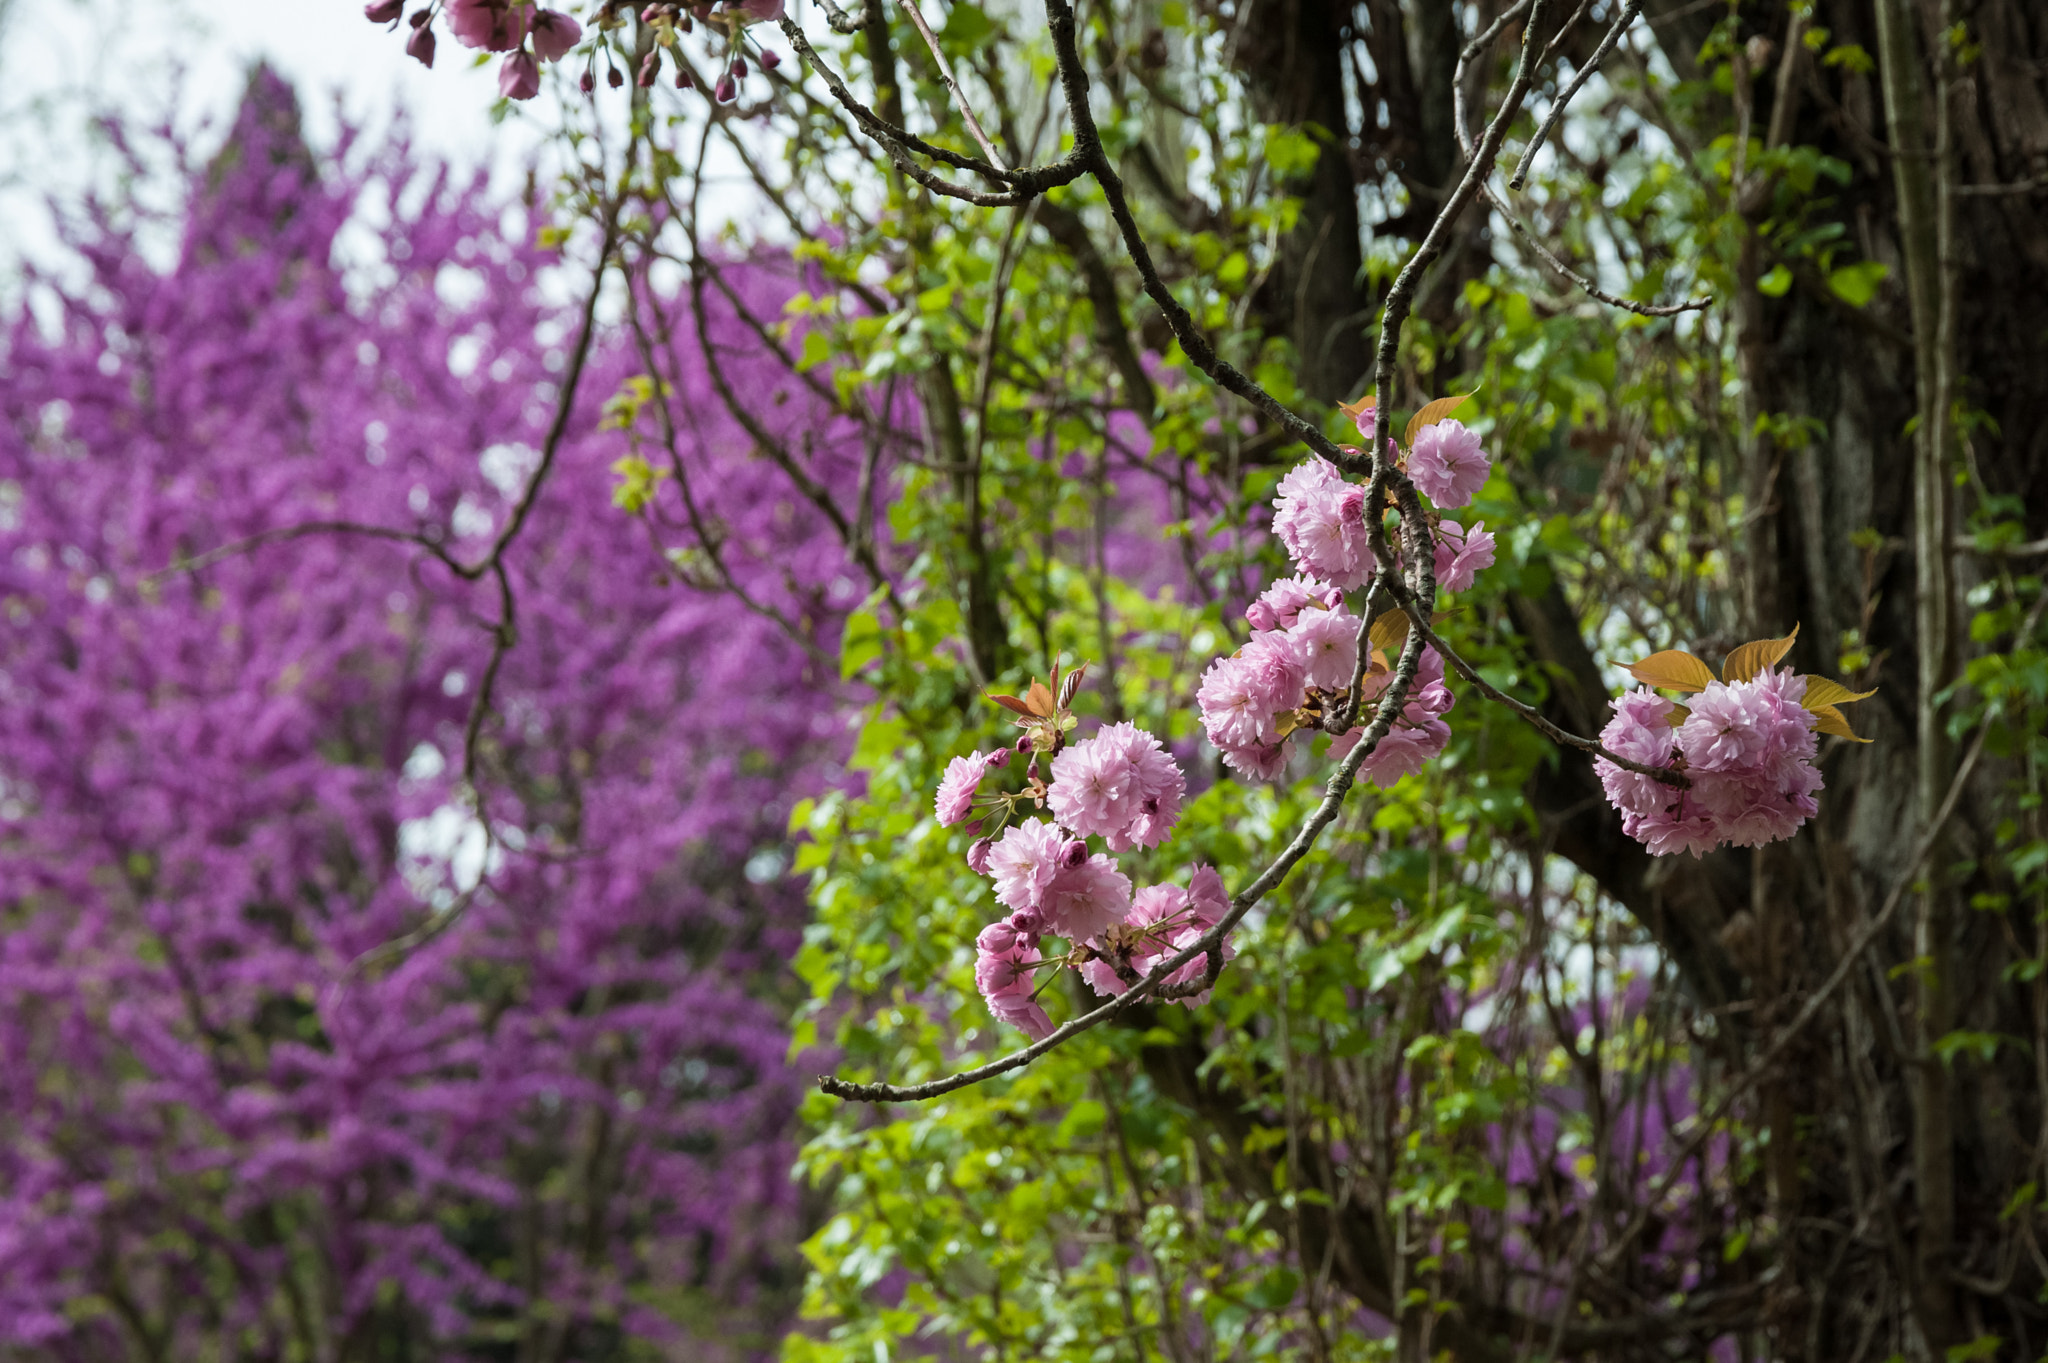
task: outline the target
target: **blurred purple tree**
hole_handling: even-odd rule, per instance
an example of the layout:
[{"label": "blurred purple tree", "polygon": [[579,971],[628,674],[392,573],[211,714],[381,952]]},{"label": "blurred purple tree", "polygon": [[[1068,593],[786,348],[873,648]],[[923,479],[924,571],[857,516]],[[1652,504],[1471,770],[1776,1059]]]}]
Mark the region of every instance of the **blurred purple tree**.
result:
[{"label": "blurred purple tree", "polygon": [[[841,616],[870,586],[833,530],[714,397],[693,346],[668,345],[677,422],[669,469],[626,478],[694,477],[686,518],[622,517],[610,504],[627,439],[601,409],[646,367],[627,327],[601,331],[572,395],[577,317],[545,302],[537,280],[560,261],[483,194],[388,144],[318,161],[301,140],[291,89],[259,70],[224,150],[193,177],[174,269],[143,265],[133,205],[97,203],[71,229],[87,281],[38,285],[62,304],[60,328],[17,319],[0,355],[0,687],[0,1352],[27,1359],[744,1357],[771,1348],[795,1290],[788,1128],[797,1097],[772,973],[795,947],[803,903],[780,875],[788,805],[837,767],[833,656]],[[713,300],[723,373],[791,443],[820,487],[849,488],[873,458]],[[485,556],[534,475],[558,402],[568,416],[551,475],[503,561],[517,628],[464,744],[502,604],[497,583],[449,571]],[[798,282],[757,261],[725,277],[771,313]],[[280,536],[207,558],[207,551],[296,526],[336,520],[387,527],[411,539],[344,533]],[[446,928],[403,957],[349,964],[424,924]],[[487,844],[462,774],[466,751],[499,839]]]}]

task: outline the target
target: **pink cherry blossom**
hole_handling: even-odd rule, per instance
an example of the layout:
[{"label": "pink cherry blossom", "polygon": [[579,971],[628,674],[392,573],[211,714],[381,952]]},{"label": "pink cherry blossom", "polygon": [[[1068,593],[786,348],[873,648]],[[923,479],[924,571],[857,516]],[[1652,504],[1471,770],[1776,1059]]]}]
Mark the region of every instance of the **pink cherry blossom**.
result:
[{"label": "pink cherry blossom", "polygon": [[1216,659],[1205,673],[1196,698],[1210,742],[1223,751],[1273,743],[1278,736],[1272,725],[1272,710],[1265,708],[1265,696],[1249,665],[1236,655]]},{"label": "pink cherry blossom", "polygon": [[[1034,1040],[1041,1039],[1053,1030],[1050,1020],[1033,996],[1036,986],[1034,967],[1043,959],[1035,946],[1026,945],[1012,934],[1001,950],[979,944],[975,971],[977,987],[997,1019],[1024,1032]],[[983,938],[989,937],[991,930],[984,930]]]},{"label": "pink cherry blossom", "polygon": [[[1126,955],[1132,969],[1141,975],[1166,958],[1189,947],[1218,922],[1229,906],[1220,878],[1212,867],[1198,867],[1187,890],[1169,884],[1149,886],[1137,892],[1123,926],[1095,945],[1098,952]],[[1111,996],[1124,993],[1130,987],[1110,962],[1099,957],[1083,963],[1078,972],[1097,994]],[[1205,956],[1198,956],[1166,978],[1166,984],[1186,984],[1204,977],[1207,964]],[[1176,1001],[1191,1008],[1208,1001],[1208,990]],[[1226,941],[1221,951],[1226,960],[1235,957],[1235,947]]]},{"label": "pink cherry blossom", "polygon": [[1484,521],[1477,522],[1468,530],[1451,520],[1445,519],[1438,524],[1434,556],[1434,570],[1439,588],[1454,592],[1468,590],[1479,572],[1495,562],[1496,538],[1484,529]]},{"label": "pink cherry blossom", "polygon": [[1286,766],[1288,751],[1284,744],[1275,742],[1268,744],[1255,743],[1243,746],[1218,746],[1227,766],[1252,780],[1270,780],[1276,778]]},{"label": "pink cherry blossom", "polygon": [[939,785],[935,801],[936,818],[942,826],[952,826],[967,818],[980,782],[993,764],[990,753],[952,758]]},{"label": "pink cherry blossom", "polygon": [[1134,771],[1120,747],[1098,736],[1063,749],[1051,762],[1051,784],[1047,801],[1049,810],[1059,822],[1081,836],[1104,835],[1124,829],[1135,813],[1137,794]]},{"label": "pink cherry blossom", "polygon": [[[1405,718],[1389,730],[1361,763],[1358,773],[1378,787],[1389,788],[1404,776],[1420,773],[1431,759],[1442,751],[1450,735],[1449,726],[1439,719],[1427,718],[1418,723],[1407,723]],[[1347,755],[1362,737],[1364,730],[1360,726],[1334,740],[1330,755],[1340,758]]]},{"label": "pink cherry blossom", "polygon": [[1340,607],[1343,601],[1343,592],[1308,575],[1278,579],[1246,610],[1246,618],[1256,631],[1286,630],[1292,626],[1303,609],[1312,606],[1333,609]]},{"label": "pink cherry blossom", "polygon": [[1238,653],[1270,722],[1272,716],[1297,708],[1305,698],[1307,679],[1306,661],[1295,640],[1285,633],[1254,631],[1251,639]]},{"label": "pink cherry blossom", "polygon": [[1419,432],[1409,455],[1408,471],[1417,488],[1444,510],[1464,507],[1484,484],[1492,465],[1481,447],[1479,436],[1455,419],[1447,418]]},{"label": "pink cherry blossom", "polygon": [[1274,531],[1301,570],[1347,591],[1363,585],[1374,569],[1363,519],[1364,488],[1346,482],[1335,466],[1314,455],[1284,475],[1275,500]]},{"label": "pink cherry blossom", "polygon": [[1040,906],[1048,932],[1079,942],[1093,937],[1122,920],[1131,908],[1132,888],[1129,878],[1117,870],[1111,858],[1097,853],[1079,865],[1059,870],[1047,885]]},{"label": "pink cherry blossom", "polygon": [[460,43],[469,47],[508,52],[518,48],[525,38],[529,8],[509,0],[447,0],[445,11],[450,29]]},{"label": "pink cherry blossom", "polygon": [[989,851],[987,873],[993,878],[996,901],[1013,910],[1039,909],[1048,887],[1061,870],[1060,861],[1066,840],[1056,826],[1040,818],[1012,825]]},{"label": "pink cherry blossom", "polygon": [[1169,837],[1185,796],[1185,778],[1155,737],[1128,723],[1119,723],[1063,751],[1052,763],[1048,806],[1060,822],[1078,834],[1104,836],[1113,852],[1158,845]]},{"label": "pink cherry blossom", "polygon": [[1357,664],[1359,620],[1343,610],[1308,609],[1301,612],[1287,634],[1304,665],[1307,685],[1329,691],[1340,691],[1349,687]]},{"label": "pink cherry blossom", "polygon": [[535,14],[532,21],[532,45],[535,55],[546,61],[558,60],[572,50],[581,37],[581,26],[572,18],[555,10],[541,9]]}]

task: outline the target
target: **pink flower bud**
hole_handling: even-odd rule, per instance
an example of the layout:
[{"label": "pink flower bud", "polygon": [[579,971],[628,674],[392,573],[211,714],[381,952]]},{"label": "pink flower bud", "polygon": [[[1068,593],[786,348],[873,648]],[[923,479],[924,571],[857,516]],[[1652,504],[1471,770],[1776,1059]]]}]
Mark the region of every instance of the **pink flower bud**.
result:
[{"label": "pink flower bud", "polygon": [[413,29],[418,29],[428,24],[432,16],[432,9],[422,8],[411,15],[408,22]]},{"label": "pink flower bud", "polygon": [[540,83],[538,63],[530,52],[521,50],[510,53],[501,65],[499,77],[499,89],[502,96],[516,100],[529,100],[539,93]]},{"label": "pink flower bud", "polygon": [[640,14],[641,22],[651,24],[659,16],[662,6],[658,3],[647,4]]},{"label": "pink flower bud", "polygon": [[435,35],[430,27],[423,25],[415,28],[405,47],[405,53],[431,69],[434,62],[436,42]]},{"label": "pink flower bud", "polygon": [[688,68],[679,64],[674,80],[675,87],[680,90],[694,89],[695,83]]},{"label": "pink flower bud", "polygon": [[1080,839],[1072,839],[1064,846],[1061,853],[1060,864],[1063,868],[1071,869],[1081,865],[1087,860],[1088,854],[1086,842]]},{"label": "pink flower bud", "polygon": [[989,753],[986,757],[986,764],[992,768],[1001,768],[1007,765],[1011,756],[1011,750],[1007,748],[1000,748]]},{"label": "pink flower bud", "polygon": [[777,52],[763,49],[760,58],[761,64],[765,70],[775,70],[781,63],[781,58]]},{"label": "pink flower bud", "polygon": [[1009,927],[1020,937],[1034,943],[1044,930],[1043,916],[1039,911],[1026,909],[1016,912],[1006,921]]},{"label": "pink flower bud", "polygon": [[733,60],[730,68],[733,75],[738,79],[745,79],[749,73],[749,68],[744,58],[736,56]]},{"label": "pink flower bud", "polygon": [[378,24],[390,23],[398,19],[403,9],[404,0],[375,0],[364,6],[364,15],[368,21]]},{"label": "pink flower bud", "polygon": [[965,824],[963,831],[972,836],[978,837],[982,832],[984,825],[984,820],[977,819]]},{"label": "pink flower bud", "polygon": [[976,944],[978,949],[992,955],[1003,955],[1017,948],[1019,935],[1011,924],[1004,922],[997,922],[986,927],[977,935]]},{"label": "pink flower bud", "polygon": [[1032,738],[1028,733],[1019,737],[1013,746],[1015,751],[1020,754],[1027,754],[1033,751]]},{"label": "pink flower bud", "polygon": [[994,842],[992,838],[983,837],[972,843],[966,855],[967,865],[978,874],[987,874],[990,857]]},{"label": "pink flower bud", "polygon": [[617,89],[625,83],[624,72],[615,66],[608,66],[607,77],[607,82],[610,88]]},{"label": "pink flower bud", "polygon": [[718,82],[714,91],[714,97],[719,103],[731,102],[736,97],[736,85],[732,75],[728,72]]},{"label": "pink flower bud", "polygon": [[636,75],[636,84],[641,88],[651,88],[659,75],[659,48],[648,51]]}]

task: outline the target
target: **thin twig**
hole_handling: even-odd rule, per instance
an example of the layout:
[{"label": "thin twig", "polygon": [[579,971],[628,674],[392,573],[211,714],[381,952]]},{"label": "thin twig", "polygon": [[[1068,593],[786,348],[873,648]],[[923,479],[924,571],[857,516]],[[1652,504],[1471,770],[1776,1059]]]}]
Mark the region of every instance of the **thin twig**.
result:
[{"label": "thin twig", "polygon": [[1609,293],[1573,269],[1546,246],[1537,234],[1520,220],[1489,186],[1482,185],[1481,192],[1518,238],[1525,242],[1545,263],[1583,292],[1600,302],[1646,317],[1669,317],[1710,307],[1715,300],[1711,293],[1679,304],[1665,305],[1644,304]]},{"label": "thin twig", "polygon": [[943,81],[950,93],[957,109],[989,162],[999,170],[1006,172],[1008,168],[979,123],[932,31],[929,27],[915,0],[898,0],[899,7],[906,13],[920,34],[936,63]]},{"label": "thin twig", "polygon": [[1641,11],[1643,0],[1629,0],[1586,63],[1581,67],[1565,90],[1555,100],[1545,120],[1527,146],[1509,182],[1509,189],[1517,191],[1521,190],[1535,155],[1564,114],[1570,102],[1597,69]]}]

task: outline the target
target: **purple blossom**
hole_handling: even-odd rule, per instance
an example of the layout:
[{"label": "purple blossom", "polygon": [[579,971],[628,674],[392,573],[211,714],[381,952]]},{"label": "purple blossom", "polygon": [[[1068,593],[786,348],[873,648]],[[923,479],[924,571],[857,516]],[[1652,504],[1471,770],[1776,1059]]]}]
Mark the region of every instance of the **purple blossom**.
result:
[{"label": "purple blossom", "polygon": [[[727,536],[725,565],[751,594],[801,626],[788,632],[723,593],[679,584],[609,502],[624,434],[598,430],[603,401],[642,366],[623,336],[600,336],[548,483],[505,563],[518,597],[519,638],[497,675],[479,780],[500,842],[489,852],[459,785],[462,737],[497,601],[413,546],[341,534],[297,537],[135,585],[201,551],[318,519],[431,531],[464,558],[527,487],[547,425],[565,320],[533,287],[554,256],[500,230],[500,208],[479,186],[359,139],[346,168],[320,165],[298,141],[290,91],[260,71],[223,156],[193,180],[176,263],[156,273],[112,209],[76,220],[77,288],[51,283],[64,325],[8,322],[0,475],[12,493],[0,534],[0,591],[20,612],[0,642],[0,783],[14,806],[0,853],[0,892],[13,909],[0,955],[0,1083],[11,1131],[0,1158],[0,1351],[84,1359],[129,1348],[109,1318],[64,1309],[122,1279],[170,1358],[299,1353],[267,1323],[289,1274],[318,1275],[331,1334],[371,1351],[453,1358],[509,1313],[615,1328],[700,1357],[731,1357],[721,1339],[781,1329],[762,1282],[798,1234],[789,1125],[800,1092],[771,983],[798,945],[803,903],[791,883],[744,873],[782,846],[789,802],[834,778],[845,742],[805,636],[833,648],[842,617],[820,605],[851,568],[828,525],[759,459],[687,344],[671,381],[693,415],[680,449]],[[721,300],[710,322],[728,368],[776,432],[816,435],[813,476],[842,491],[858,477],[858,437],[798,384],[770,403],[783,371]],[[619,1306],[682,1275],[721,1303],[700,1347],[675,1345],[682,1323]],[[473,891],[464,913],[395,968],[341,974],[363,952],[431,921]],[[768,317],[804,283],[786,262],[730,268],[737,292]],[[333,263],[342,226],[383,233],[380,273],[347,281]],[[582,1202],[583,1132],[606,1128],[608,1193]],[[319,1226],[267,1243],[194,1238],[192,1226]],[[460,305],[436,292],[437,274],[459,265],[485,286]],[[375,188],[389,226],[363,229],[357,199]],[[481,344],[474,365],[451,369],[450,351]]]}]

